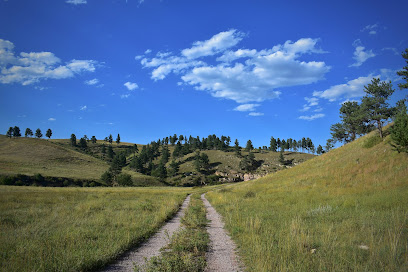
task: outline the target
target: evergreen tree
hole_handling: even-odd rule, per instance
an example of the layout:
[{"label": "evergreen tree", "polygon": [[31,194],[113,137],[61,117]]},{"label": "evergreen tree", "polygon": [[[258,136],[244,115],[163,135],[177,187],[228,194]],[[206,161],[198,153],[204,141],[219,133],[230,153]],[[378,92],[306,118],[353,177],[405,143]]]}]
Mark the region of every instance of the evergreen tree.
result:
[{"label": "evergreen tree", "polygon": [[118,134],[116,139],[116,143],[119,144],[120,142],[120,135]]},{"label": "evergreen tree", "polygon": [[368,120],[376,124],[381,140],[383,137],[383,133],[382,129],[383,125],[383,121],[388,119],[392,116],[393,112],[393,108],[389,108],[387,101],[394,92],[391,82],[381,82],[379,78],[374,78],[371,83],[364,87],[364,91],[366,92],[366,96],[363,97],[362,102],[362,106],[367,113],[368,117]]},{"label": "evergreen tree", "polygon": [[241,157],[241,147],[239,145],[238,138],[237,140],[236,138],[234,147],[234,151],[236,155],[236,156]]},{"label": "evergreen tree", "polygon": [[7,137],[11,138],[13,135],[13,127],[9,127],[9,128],[6,134],[7,136]]},{"label": "evergreen tree", "polygon": [[85,150],[87,149],[87,142],[85,138],[80,138],[78,146],[82,149]]},{"label": "evergreen tree", "polygon": [[108,141],[111,145],[113,141],[113,138],[111,134],[110,134],[108,138]]},{"label": "evergreen tree", "polygon": [[172,160],[172,161],[169,166],[170,166],[168,171],[168,175],[170,176],[174,176],[177,175],[177,174],[179,170],[179,164],[174,160]]},{"label": "evergreen tree", "polygon": [[405,53],[402,53],[402,56],[405,60],[407,64],[407,66],[403,67],[403,69],[402,70],[397,72],[398,75],[403,77],[403,80],[407,81],[405,83],[401,83],[398,85],[400,89],[408,89],[408,47],[406,50],[405,48]]},{"label": "evergreen tree", "polygon": [[408,116],[406,112],[401,111],[397,116],[392,127],[390,131],[391,133],[391,138],[392,142],[391,144],[398,152],[399,153],[402,151],[408,153]]},{"label": "evergreen tree", "polygon": [[107,171],[103,173],[100,179],[101,183],[105,184],[109,186],[112,185],[113,177],[110,171]]},{"label": "evergreen tree", "polygon": [[122,173],[117,176],[117,183],[121,186],[133,186],[133,183],[132,178],[130,174]]},{"label": "evergreen tree", "polygon": [[179,136],[179,140],[181,143],[182,144],[183,139],[184,141],[184,137],[185,136],[181,135]]},{"label": "evergreen tree", "polygon": [[42,138],[43,135],[40,129],[38,128],[35,133],[35,136],[38,138]]},{"label": "evergreen tree", "polygon": [[101,152],[104,156],[106,153],[106,148],[104,143],[101,148]]},{"label": "evergreen tree", "polygon": [[298,150],[298,144],[296,140],[293,140],[293,142],[292,147],[295,152]]},{"label": "evergreen tree", "polygon": [[17,137],[15,138],[21,137],[21,135],[20,128],[17,126],[16,125],[13,129],[13,137]]},{"label": "evergreen tree", "polygon": [[277,147],[280,151],[281,147],[281,141],[279,137],[276,142],[277,143]]},{"label": "evergreen tree", "polygon": [[76,138],[75,134],[71,134],[70,141],[71,146],[76,146]]},{"label": "evergreen tree", "polygon": [[271,137],[270,144],[270,149],[271,151],[276,152],[277,150],[277,142],[275,138],[273,137]]},{"label": "evergreen tree", "polygon": [[197,172],[200,172],[201,168],[201,160],[200,151],[197,151],[194,157],[194,166]]},{"label": "evergreen tree", "polygon": [[168,147],[167,145],[163,145],[162,148],[162,156],[161,160],[165,165],[169,160],[170,156],[170,152]]},{"label": "evergreen tree", "polygon": [[320,144],[317,149],[317,154],[319,155],[323,153],[324,153],[323,148]]},{"label": "evergreen tree", "polygon": [[113,159],[114,155],[114,153],[113,149],[111,145],[108,145],[108,151],[107,152],[108,158]]},{"label": "evergreen tree", "polygon": [[283,150],[281,149],[279,158],[279,162],[283,165],[285,164],[285,158],[284,160]]},{"label": "evergreen tree", "polygon": [[256,169],[256,164],[255,155],[251,152],[250,151],[248,155],[243,157],[239,165],[242,170],[248,171],[252,171]]},{"label": "evergreen tree", "polygon": [[52,130],[49,128],[46,132],[46,137],[50,139],[52,135]]},{"label": "evergreen tree", "polygon": [[283,150],[283,152],[286,148],[286,142],[283,138],[281,141],[281,150]]},{"label": "evergreen tree", "polygon": [[92,136],[91,138],[91,142],[94,144],[96,144],[97,140],[95,136]]},{"label": "evergreen tree", "polygon": [[245,150],[248,152],[249,152],[254,149],[253,144],[252,146],[252,141],[250,140],[248,140],[246,146]]},{"label": "evergreen tree", "polygon": [[334,140],[332,139],[327,139],[325,148],[326,152],[329,152],[334,146]]},{"label": "evergreen tree", "polygon": [[204,153],[202,153],[200,158],[201,168],[205,169],[203,170],[207,172],[208,172],[210,167],[210,164],[208,155]]},{"label": "evergreen tree", "polygon": [[26,128],[25,135],[25,137],[29,137],[33,136],[33,132],[30,128]]},{"label": "evergreen tree", "polygon": [[162,162],[160,162],[157,167],[156,167],[152,170],[151,175],[160,178],[162,180],[166,178],[167,176],[167,170],[165,166]]}]

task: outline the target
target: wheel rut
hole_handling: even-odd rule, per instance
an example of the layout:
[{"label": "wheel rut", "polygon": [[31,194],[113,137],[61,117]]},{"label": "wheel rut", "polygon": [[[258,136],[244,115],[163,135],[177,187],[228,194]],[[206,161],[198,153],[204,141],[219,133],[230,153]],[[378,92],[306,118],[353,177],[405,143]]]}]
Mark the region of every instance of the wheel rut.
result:
[{"label": "wheel rut", "polygon": [[160,249],[165,246],[169,243],[169,239],[177,229],[179,229],[181,224],[180,220],[184,215],[185,211],[188,206],[190,199],[190,195],[188,195],[184,201],[181,207],[174,217],[163,226],[155,235],[150,238],[139,247],[126,253],[114,263],[108,266],[100,271],[107,272],[119,272],[117,271],[126,272],[134,272],[134,264],[136,264],[140,267],[144,265],[146,258],[149,259],[152,257],[160,255]]},{"label": "wheel rut", "polygon": [[209,232],[210,242],[209,249],[206,256],[207,262],[206,272],[219,271],[227,272],[242,271],[244,270],[242,265],[239,260],[238,256],[236,254],[236,246],[224,228],[224,224],[220,215],[216,211],[205,197],[205,194],[202,194],[201,197],[207,211],[207,218],[210,222],[207,228],[208,234]]}]

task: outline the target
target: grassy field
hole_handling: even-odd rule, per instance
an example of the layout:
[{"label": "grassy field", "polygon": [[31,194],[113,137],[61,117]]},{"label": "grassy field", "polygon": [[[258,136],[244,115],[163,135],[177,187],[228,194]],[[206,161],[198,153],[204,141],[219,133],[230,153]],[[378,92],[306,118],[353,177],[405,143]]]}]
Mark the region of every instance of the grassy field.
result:
[{"label": "grassy field", "polygon": [[31,176],[39,173],[45,176],[76,178],[94,180],[98,180],[101,176],[109,167],[107,163],[90,156],[53,143],[44,139],[26,138],[10,139],[0,134],[0,174],[22,174]]},{"label": "grassy field", "polygon": [[0,271],[87,271],[100,267],[116,257],[125,250],[139,243],[145,238],[151,235],[168,218],[177,210],[187,194],[187,189],[178,188],[51,188],[0,186]]},{"label": "grassy field", "polygon": [[249,271],[408,271],[408,154],[393,152],[388,139],[368,149],[376,135],[372,133],[340,148],[306,162],[294,168],[281,171],[258,180],[235,184],[207,194],[209,200],[224,217],[228,229],[239,246],[239,250]]}]

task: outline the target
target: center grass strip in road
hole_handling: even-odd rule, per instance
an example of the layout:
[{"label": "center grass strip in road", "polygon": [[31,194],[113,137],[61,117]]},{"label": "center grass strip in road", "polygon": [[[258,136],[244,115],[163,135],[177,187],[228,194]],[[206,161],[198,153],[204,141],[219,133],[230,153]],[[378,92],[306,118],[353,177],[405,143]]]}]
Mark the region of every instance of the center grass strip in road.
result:
[{"label": "center grass strip in road", "polygon": [[28,187],[0,186],[0,271],[86,271],[98,269],[130,248],[136,246],[156,232],[165,221],[173,216],[187,195],[188,189],[164,188],[50,188]]}]

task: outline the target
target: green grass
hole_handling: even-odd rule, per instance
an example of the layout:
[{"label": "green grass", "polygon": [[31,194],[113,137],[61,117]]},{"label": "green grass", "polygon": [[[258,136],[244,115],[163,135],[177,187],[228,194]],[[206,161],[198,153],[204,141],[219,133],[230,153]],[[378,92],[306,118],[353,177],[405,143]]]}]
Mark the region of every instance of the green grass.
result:
[{"label": "green grass", "polygon": [[159,271],[176,272],[184,271],[193,272],[204,271],[206,264],[205,254],[208,249],[209,237],[206,229],[207,223],[206,214],[206,210],[199,194],[195,193],[191,197],[190,203],[181,222],[185,227],[174,234],[169,245],[161,249],[162,253],[159,257],[154,257],[150,259],[144,267],[136,267],[136,271],[141,270],[149,272]]},{"label": "green grass", "polygon": [[32,176],[39,173],[45,176],[75,178],[94,180],[98,180],[100,177],[109,167],[107,163],[90,156],[53,143],[50,141],[43,139],[25,138],[11,139],[1,135],[0,138],[0,173],[8,175],[22,174]]},{"label": "green grass", "polygon": [[226,186],[217,191],[207,193],[208,199],[224,217],[228,229],[237,243],[244,262],[249,271],[408,271],[408,155],[392,151],[387,139],[367,149],[366,143],[374,133],[339,148],[290,169],[284,170],[257,180]]},{"label": "green grass", "polygon": [[178,208],[187,194],[187,190],[174,188],[52,188],[0,186],[0,271],[83,271],[94,270],[112,260],[129,248],[138,244],[144,239],[152,235]]}]

